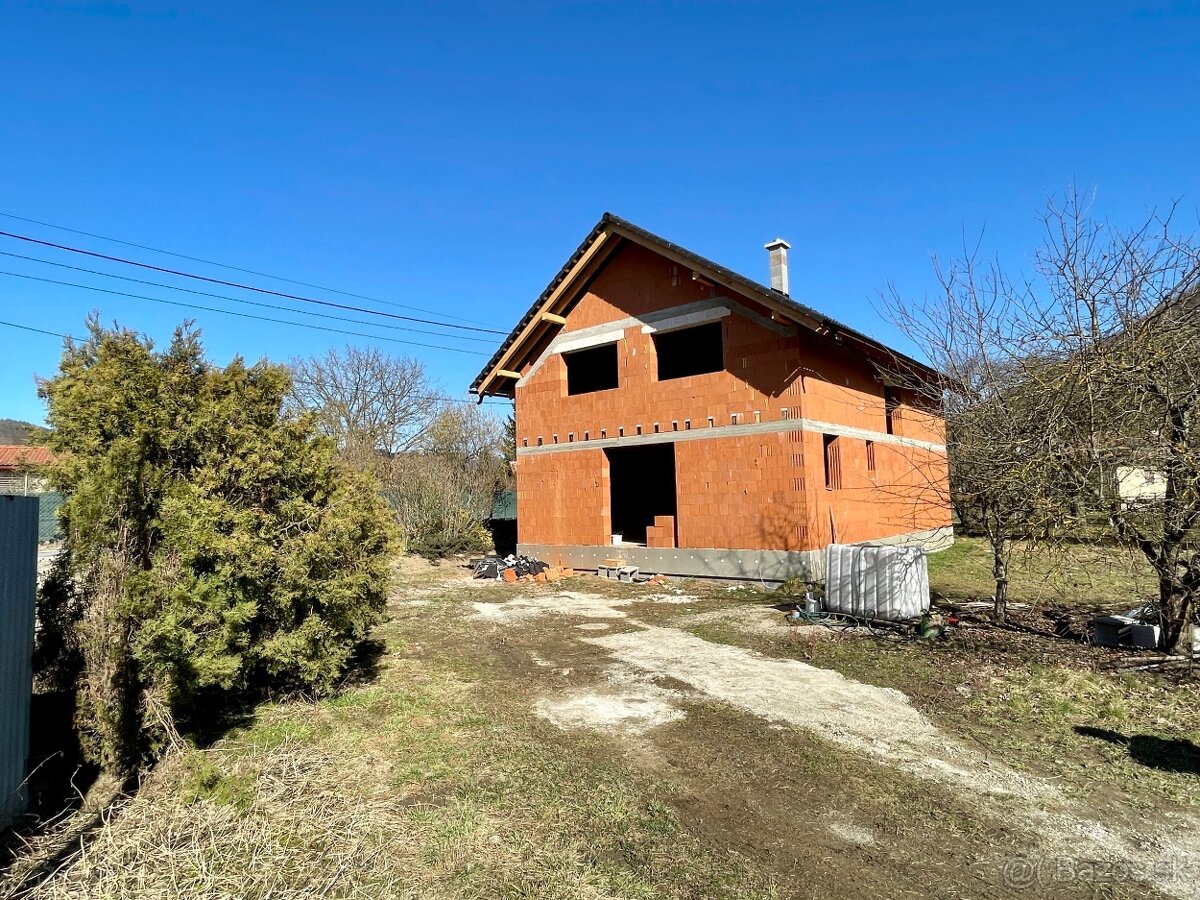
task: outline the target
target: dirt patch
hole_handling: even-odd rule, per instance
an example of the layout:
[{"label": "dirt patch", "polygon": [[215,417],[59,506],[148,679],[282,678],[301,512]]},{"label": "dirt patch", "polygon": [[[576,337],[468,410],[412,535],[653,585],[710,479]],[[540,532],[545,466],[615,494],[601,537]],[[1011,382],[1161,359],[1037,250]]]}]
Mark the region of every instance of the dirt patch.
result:
[{"label": "dirt patch", "polygon": [[502,624],[514,623],[547,615],[565,615],[589,618],[625,618],[627,614],[616,607],[628,605],[628,601],[570,590],[548,595],[521,595],[500,603],[478,602],[471,603],[475,618]]},{"label": "dirt patch", "polygon": [[866,847],[875,845],[876,841],[873,830],[847,822],[837,821],[831,821],[826,824],[826,828],[836,837],[850,844]]},{"label": "dirt patch", "polygon": [[782,612],[771,606],[749,605],[719,609],[690,615],[682,619],[680,623],[685,627],[713,624],[728,625],[738,630],[773,637],[790,637],[800,632],[807,631],[817,632],[818,626],[792,626],[788,624]]},{"label": "dirt patch", "polygon": [[690,595],[667,593],[636,594],[612,596],[580,591],[560,591],[548,594],[523,593],[499,603],[481,602],[472,603],[475,618],[502,624],[511,624],[549,615],[560,615],[586,618],[623,619],[629,615],[624,608],[639,604],[656,604],[679,605],[698,602],[698,598]]},{"label": "dirt patch", "polygon": [[684,593],[652,593],[644,595],[634,595],[630,598],[631,602],[646,603],[687,604],[693,604],[699,602],[700,598],[696,596]]},{"label": "dirt patch", "polygon": [[1047,851],[1083,855],[1118,863],[1131,873],[1176,897],[1193,897],[1190,884],[1181,880],[1181,874],[1200,871],[1200,844],[1194,831],[1189,835],[1124,836],[1072,810],[1052,785],[1020,774],[959,744],[927,720],[900,691],[868,685],[845,678],[839,673],[792,660],[773,659],[742,648],[713,644],[678,629],[647,627],[642,630],[582,639],[611,653],[619,662],[650,674],[676,678],[704,694],[771,721],[785,722],[872,757],[919,778],[934,781],[985,800],[985,812],[1002,821],[1021,823],[1029,833],[1039,835]]},{"label": "dirt patch", "polygon": [[897,765],[920,777],[952,778],[975,786],[985,792],[1035,797],[1043,795],[1048,788],[984,760],[976,760],[974,752],[953,745],[945,735],[914,708],[902,692],[856,682],[836,672],[792,660],[773,659],[735,647],[714,644],[677,629],[650,627],[638,631],[588,638],[584,641],[606,649],[622,662],[653,673],[680,679],[708,696],[724,701],[767,719],[799,726]]},{"label": "dirt patch", "polygon": [[601,687],[594,690],[573,691],[561,697],[539,701],[534,705],[537,713],[560,727],[587,727],[635,732],[644,732],[658,726],[682,719],[685,714],[675,703],[679,693],[627,678],[628,686]]}]

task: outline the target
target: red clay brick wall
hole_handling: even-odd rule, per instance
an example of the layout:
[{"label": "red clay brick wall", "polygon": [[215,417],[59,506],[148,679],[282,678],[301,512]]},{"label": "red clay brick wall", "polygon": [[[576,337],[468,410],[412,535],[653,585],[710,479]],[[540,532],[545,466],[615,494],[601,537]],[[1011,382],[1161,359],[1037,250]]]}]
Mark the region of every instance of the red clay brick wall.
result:
[{"label": "red clay brick wall", "polygon": [[[858,356],[840,352],[838,347],[813,335],[802,338],[800,349],[802,377],[798,386],[802,399],[803,415],[807,418],[882,432],[886,432],[886,417],[883,387],[872,367]],[[924,412],[916,404],[919,399],[911,390],[897,390],[896,395],[900,405],[893,414],[894,435],[937,443],[945,443],[944,424],[941,418]]]},{"label": "red clay brick wall", "polygon": [[808,549],[804,459],[799,432],[782,433],[678,442],[676,446],[677,484],[677,531],[680,548],[782,549],[787,550]]},{"label": "red clay brick wall", "polygon": [[518,456],[516,469],[518,540],[523,543],[594,546],[611,544],[609,525],[611,514],[607,459],[602,449],[551,454]]},{"label": "red clay brick wall", "polygon": [[[540,436],[544,445],[552,445],[554,433],[565,444],[573,432],[577,440],[617,437],[622,427],[626,436],[636,435],[639,424],[645,434],[653,433],[656,421],[661,432],[704,427],[730,424],[734,414],[742,424],[779,419],[781,407],[788,405],[780,398],[796,365],[798,338],[776,334],[735,313],[722,319],[727,371],[657,382],[657,367],[652,336],[642,334],[638,325],[627,329],[619,347],[619,388],[571,397],[566,394],[566,369],[561,354],[550,354],[525,384],[517,387],[517,445],[535,447]],[[641,248],[626,245],[608,265],[568,317],[567,331],[590,327],[705,298],[709,289],[698,290],[686,269],[678,275],[679,285],[671,288],[670,262]]]},{"label": "red clay brick wall", "polygon": [[587,294],[571,312],[564,330],[572,331],[603,324],[631,316],[638,316],[664,308],[702,300],[710,296],[710,290],[702,283],[692,280],[690,270],[676,265],[644,247],[626,243],[594,282]]},{"label": "red clay brick wall", "polygon": [[805,432],[803,436],[807,465],[807,508],[810,518],[810,535],[813,547],[821,547],[833,541],[854,543],[950,525],[946,463],[944,453],[880,441],[874,441],[875,471],[873,478],[868,469],[865,439],[842,435],[837,437],[841,474],[841,488],[826,489],[823,437],[821,433]]}]

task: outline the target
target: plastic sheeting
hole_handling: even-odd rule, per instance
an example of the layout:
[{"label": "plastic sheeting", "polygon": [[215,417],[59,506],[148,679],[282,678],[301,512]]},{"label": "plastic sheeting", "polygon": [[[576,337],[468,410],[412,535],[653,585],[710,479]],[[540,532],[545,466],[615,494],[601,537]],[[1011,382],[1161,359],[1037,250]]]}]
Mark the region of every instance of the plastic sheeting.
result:
[{"label": "plastic sheeting", "polygon": [[861,618],[900,621],[916,618],[930,609],[930,600],[927,561],[923,549],[910,547],[830,544],[827,549],[825,607],[828,611],[850,615]]}]

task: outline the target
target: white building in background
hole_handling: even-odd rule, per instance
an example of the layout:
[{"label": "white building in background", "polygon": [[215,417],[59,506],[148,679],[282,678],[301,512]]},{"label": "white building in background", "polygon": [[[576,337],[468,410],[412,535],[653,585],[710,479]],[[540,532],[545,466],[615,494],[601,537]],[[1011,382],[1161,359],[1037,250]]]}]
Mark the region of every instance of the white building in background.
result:
[{"label": "white building in background", "polygon": [[1116,489],[1118,495],[1127,507],[1152,504],[1163,500],[1166,495],[1166,478],[1163,472],[1147,468],[1128,466],[1117,466],[1116,471]]}]

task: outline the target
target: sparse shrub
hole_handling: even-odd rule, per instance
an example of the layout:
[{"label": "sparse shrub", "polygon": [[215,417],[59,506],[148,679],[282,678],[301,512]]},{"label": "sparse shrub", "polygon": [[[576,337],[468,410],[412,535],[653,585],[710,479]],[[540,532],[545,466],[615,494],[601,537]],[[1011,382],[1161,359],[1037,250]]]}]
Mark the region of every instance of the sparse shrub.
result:
[{"label": "sparse shrub", "polygon": [[494,488],[491,480],[481,479],[457,461],[426,452],[401,461],[394,467],[386,496],[395,513],[408,552],[432,558],[491,549],[491,539],[483,524],[490,512]]},{"label": "sparse shrub", "polygon": [[428,378],[421,363],[412,358],[349,347],[322,356],[293,361],[294,387],[287,401],[290,409],[311,411],[320,430],[335,441],[340,455],[353,468],[376,475],[395,514],[405,550],[431,559],[492,548],[492,539],[486,527],[496,490],[512,484],[510,463],[515,457],[515,425],[510,417],[505,424],[474,404],[457,404],[440,396],[445,392]]}]

